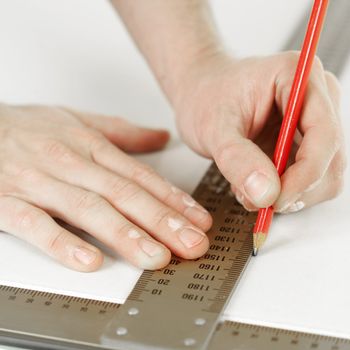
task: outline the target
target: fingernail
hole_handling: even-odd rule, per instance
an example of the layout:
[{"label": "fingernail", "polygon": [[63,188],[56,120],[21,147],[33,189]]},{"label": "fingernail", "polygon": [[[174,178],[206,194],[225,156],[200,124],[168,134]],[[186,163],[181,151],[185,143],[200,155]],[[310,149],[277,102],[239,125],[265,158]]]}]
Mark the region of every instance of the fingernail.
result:
[{"label": "fingernail", "polygon": [[283,205],[280,206],[280,209],[277,209],[277,207],[275,207],[275,211],[279,213],[285,213],[292,205],[298,201],[298,200],[302,195],[302,193],[296,193],[292,198],[287,201],[282,201]]},{"label": "fingernail", "polygon": [[290,213],[299,211],[305,207],[305,203],[301,201],[298,201],[292,204],[288,207],[287,208],[283,208],[284,210],[279,211],[282,213]]},{"label": "fingernail", "polygon": [[242,193],[238,190],[237,190],[235,194],[235,195],[237,202],[241,204],[242,205],[243,205],[244,197]]},{"label": "fingernail", "polygon": [[164,251],[163,247],[159,245],[148,239],[142,238],[144,239],[140,239],[139,244],[141,248],[145,253],[151,257],[164,253]]},{"label": "fingernail", "polygon": [[204,239],[205,235],[204,233],[196,230],[192,228],[185,228],[179,233],[179,237],[183,244],[188,248],[190,248],[198,244]]},{"label": "fingernail", "polygon": [[89,265],[96,259],[97,255],[96,253],[90,250],[85,248],[79,247],[80,248],[76,248],[74,252],[74,257],[80,262],[85,265]]},{"label": "fingernail", "polygon": [[244,189],[247,194],[250,198],[250,199],[254,204],[259,205],[267,194],[271,191],[272,187],[272,182],[267,176],[260,172],[256,171],[254,171],[246,180],[244,184]]}]

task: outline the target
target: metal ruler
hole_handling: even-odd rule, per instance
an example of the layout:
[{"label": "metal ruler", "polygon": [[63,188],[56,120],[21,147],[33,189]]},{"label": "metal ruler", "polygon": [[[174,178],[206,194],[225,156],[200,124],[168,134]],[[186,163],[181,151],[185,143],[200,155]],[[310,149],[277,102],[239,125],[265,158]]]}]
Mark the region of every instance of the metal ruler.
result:
[{"label": "metal ruler", "polygon": [[[214,219],[213,227],[208,233],[210,248],[204,256],[198,259],[189,261],[173,256],[168,267],[155,271],[144,271],[124,305],[8,287],[0,285],[0,344],[37,349],[212,349],[218,350],[231,349],[284,349],[308,349],[337,350],[350,349],[350,340],[336,338],[231,322],[219,322],[221,313],[239,281],[250,258],[252,250],[252,228],[257,214],[245,211],[235,200],[229,190],[229,185],[213,164],[202,180],[194,193],[194,198],[206,207],[211,213]],[[318,52],[326,68],[331,67],[336,74],[340,73],[350,49],[348,38],[350,34],[350,0],[332,0],[326,21]],[[288,43],[288,48],[300,48],[308,17],[306,16]]]}]

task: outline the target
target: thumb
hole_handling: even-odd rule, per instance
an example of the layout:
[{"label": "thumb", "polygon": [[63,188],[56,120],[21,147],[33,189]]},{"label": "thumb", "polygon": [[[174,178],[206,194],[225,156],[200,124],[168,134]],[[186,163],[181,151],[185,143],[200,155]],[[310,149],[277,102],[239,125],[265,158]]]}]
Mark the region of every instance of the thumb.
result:
[{"label": "thumb", "polygon": [[222,138],[223,142],[213,154],[214,159],[223,175],[231,184],[232,189],[239,201],[248,201],[256,207],[261,208],[267,207],[273,204],[277,199],[279,195],[281,187],[280,180],[276,169],[273,163],[267,155],[253,142],[245,137],[237,130],[232,131],[226,129]]},{"label": "thumb", "polygon": [[169,140],[169,133],[165,130],[140,127],[133,124],[122,118],[88,113],[65,108],[67,111],[75,116],[85,124],[90,127],[94,128],[101,132],[108,140],[126,152],[149,152],[159,150],[163,148]]}]

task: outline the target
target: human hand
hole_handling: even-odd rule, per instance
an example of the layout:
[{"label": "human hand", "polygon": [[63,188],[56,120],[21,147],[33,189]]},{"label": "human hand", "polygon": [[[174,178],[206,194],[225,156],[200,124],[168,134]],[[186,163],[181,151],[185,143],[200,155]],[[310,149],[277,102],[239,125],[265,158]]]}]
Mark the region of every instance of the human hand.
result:
[{"label": "human hand", "polygon": [[315,59],[308,85],[303,108],[290,158],[290,165],[280,179],[271,160],[293,80],[299,53],[290,51],[267,57],[255,57],[239,60],[235,60],[222,54],[214,54],[196,61],[181,77],[172,100],[176,112],[179,129],[186,142],[200,154],[214,159],[223,174],[231,184],[232,190],[247,210],[254,210],[272,205],[277,212],[289,213],[335,197],[340,193],[343,183],[343,175],[346,165],[344,141],[339,114],[339,101],[340,89],[336,78],[330,73],[325,71],[319,59]]},{"label": "human hand", "polygon": [[211,226],[211,218],[207,211],[186,194],[173,186],[149,167],[123,152],[145,152],[161,149],[170,137],[166,131],[141,128],[133,125],[122,119],[96,115],[60,108],[37,106],[10,106],[2,104],[0,108],[0,229],[13,234],[34,245],[66,266],[81,271],[94,271],[102,264],[103,258],[101,251],[58,224],[52,217],[60,219],[69,224],[85,231],[111,248],[136,266],[148,269],[158,269],[168,264],[171,256],[170,250],[180,257],[191,259],[199,257],[207,251],[209,242],[204,232]]}]

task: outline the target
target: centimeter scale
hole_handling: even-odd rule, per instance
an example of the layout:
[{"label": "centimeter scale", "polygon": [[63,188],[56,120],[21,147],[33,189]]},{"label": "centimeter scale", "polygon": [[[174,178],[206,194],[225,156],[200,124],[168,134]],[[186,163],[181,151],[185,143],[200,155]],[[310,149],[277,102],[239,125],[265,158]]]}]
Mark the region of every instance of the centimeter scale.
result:
[{"label": "centimeter scale", "polygon": [[[169,265],[165,268],[155,271],[145,270],[126,301],[123,305],[4,286],[0,286],[0,344],[36,349],[116,349],[120,350],[163,349],[203,349],[214,350],[245,349],[278,350],[300,349],[341,350],[350,349],[350,340],[226,321],[219,323],[220,315],[238,283],[251,256],[252,250],[252,231],[256,218],[256,213],[247,212],[233,197],[227,182],[222,176],[215,165],[212,165],[203,178],[194,193],[194,198],[208,209],[214,218],[214,225],[208,233],[210,248],[204,256],[198,259],[189,261],[173,256]],[[332,0],[329,7],[323,34],[320,41],[318,52],[326,68],[339,76],[350,51],[348,40],[350,33],[350,0]],[[303,38],[308,18],[306,15],[285,47],[288,49],[298,49]]]}]

